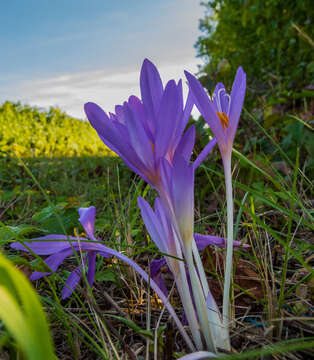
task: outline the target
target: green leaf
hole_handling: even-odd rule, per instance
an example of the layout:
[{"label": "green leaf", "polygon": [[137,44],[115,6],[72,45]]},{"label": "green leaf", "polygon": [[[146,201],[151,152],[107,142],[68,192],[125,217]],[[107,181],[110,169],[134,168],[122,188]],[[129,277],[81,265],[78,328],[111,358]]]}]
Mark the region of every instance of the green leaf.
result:
[{"label": "green leaf", "polygon": [[97,281],[103,281],[117,282],[117,277],[114,271],[110,269],[107,269],[101,272],[96,274],[95,279]]},{"label": "green leaf", "polygon": [[41,360],[43,359],[52,360],[56,359],[53,348],[49,329],[45,315],[43,311],[38,297],[35,291],[29,282],[20,271],[15,268],[4,256],[0,254],[0,318],[9,332],[21,348],[27,359],[32,360]]}]

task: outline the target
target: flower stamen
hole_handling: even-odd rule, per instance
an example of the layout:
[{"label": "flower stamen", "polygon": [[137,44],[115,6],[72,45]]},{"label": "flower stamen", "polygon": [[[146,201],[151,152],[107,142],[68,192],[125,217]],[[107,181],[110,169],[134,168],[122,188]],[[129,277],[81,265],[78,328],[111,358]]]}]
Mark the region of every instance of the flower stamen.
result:
[{"label": "flower stamen", "polygon": [[229,119],[228,115],[223,112],[218,112],[216,113],[220,121],[224,131],[225,130],[228,128],[229,123]]}]

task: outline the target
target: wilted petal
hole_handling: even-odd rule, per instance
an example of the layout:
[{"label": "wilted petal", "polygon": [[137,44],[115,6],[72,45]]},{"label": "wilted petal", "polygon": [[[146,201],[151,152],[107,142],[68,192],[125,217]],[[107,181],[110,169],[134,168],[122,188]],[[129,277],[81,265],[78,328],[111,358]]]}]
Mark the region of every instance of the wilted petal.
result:
[{"label": "wilted petal", "polygon": [[161,268],[166,264],[166,259],[164,258],[162,258],[158,260],[152,260],[151,264],[150,265],[150,275],[151,277],[156,283],[163,292],[166,297],[168,297],[168,292],[165,283],[162,278]]},{"label": "wilted petal", "polygon": [[219,247],[225,247],[225,239],[220,237],[208,235],[203,235],[195,233],[194,236],[195,241],[197,246],[197,249],[200,251],[204,249],[208,246],[211,245],[215,245]]},{"label": "wilted petal", "polygon": [[65,299],[70,296],[76,287],[77,286],[82,274],[81,272],[81,268],[80,267],[76,267],[71,273],[66,281],[64,288],[63,286],[62,295],[62,299]]},{"label": "wilted petal", "polygon": [[[100,256],[107,257],[112,256],[106,252],[106,248],[103,244],[83,242],[81,243],[76,242],[75,244],[73,241],[72,246],[68,244],[68,248],[64,250],[54,254],[45,259],[45,263],[50,267],[53,272],[57,271],[58,268],[65,259],[67,257],[73,254],[73,250],[76,251],[97,251],[102,252]],[[38,271],[32,273],[30,277],[31,280],[36,280],[51,274],[51,272],[36,272]]]},{"label": "wilted petal", "polygon": [[87,240],[86,238],[80,237],[79,238],[75,237],[62,235],[53,234],[49,235],[32,239],[30,240],[47,240],[45,241],[39,241],[23,242],[28,248],[26,248],[22,243],[16,242],[11,243],[11,248],[22,251],[29,252],[28,247],[35,253],[38,255],[48,255],[56,253],[61,251],[71,246],[69,241],[49,241],[52,240],[65,240],[69,239],[72,243],[78,240]]},{"label": "wilted petal", "polygon": [[[44,261],[49,268],[54,272],[55,272],[65,259],[66,257],[70,256],[73,252],[72,247],[68,249],[64,250],[50,256]],[[33,280],[37,280],[43,277],[51,274],[51,272],[36,272],[38,271],[31,273],[30,279]]]},{"label": "wilted petal", "polygon": [[[96,252],[90,252],[88,255],[88,266],[87,279],[90,286],[91,288],[92,286],[94,281],[96,269]],[[109,253],[108,256],[110,256]]]},{"label": "wilted petal", "polygon": [[[196,233],[195,232],[194,237],[198,250],[200,251],[204,249],[209,245],[213,245],[217,246],[221,248],[225,248],[227,243],[225,238],[220,237],[216,236],[206,235]],[[239,241],[234,240],[233,243],[234,248],[239,247],[248,248],[251,246],[247,244],[243,244]]]},{"label": "wilted petal", "polygon": [[166,259],[164,258],[162,258],[160,259],[155,260],[157,259],[151,261],[150,266],[150,273],[151,277],[155,277],[157,274],[166,263]]},{"label": "wilted petal", "polygon": [[160,272],[158,273],[157,273],[155,277],[152,277],[152,278],[159,287],[165,296],[168,297],[169,294],[167,288],[163,279],[162,276],[161,272]]}]

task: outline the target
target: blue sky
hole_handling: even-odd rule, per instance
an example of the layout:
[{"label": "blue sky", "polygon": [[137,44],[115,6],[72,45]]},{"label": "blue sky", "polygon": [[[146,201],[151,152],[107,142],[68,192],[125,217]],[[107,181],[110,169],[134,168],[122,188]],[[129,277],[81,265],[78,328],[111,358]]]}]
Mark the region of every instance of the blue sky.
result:
[{"label": "blue sky", "polygon": [[138,80],[141,63],[146,56],[157,65],[164,80],[182,77],[184,68],[195,72],[201,60],[195,58],[194,44],[200,34],[198,27],[198,19],[203,16],[204,9],[200,5],[198,0],[140,0],[134,1],[114,0],[12,0],[0,2],[0,44],[1,48],[0,65],[0,103],[6,100],[17,100],[34,105],[45,107],[55,104],[72,115],[84,118],[83,105],[85,101],[96,101],[107,111],[112,111],[115,104],[120,103],[130,94],[138,95]]}]

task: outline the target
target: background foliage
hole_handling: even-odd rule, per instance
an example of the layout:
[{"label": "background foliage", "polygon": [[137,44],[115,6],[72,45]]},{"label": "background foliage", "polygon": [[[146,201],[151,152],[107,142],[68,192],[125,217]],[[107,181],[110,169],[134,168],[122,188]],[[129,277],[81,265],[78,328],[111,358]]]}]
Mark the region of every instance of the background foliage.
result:
[{"label": "background foliage", "polygon": [[254,123],[251,118],[242,112],[239,132],[236,140],[242,143],[242,149],[250,153],[255,149],[268,155],[269,159],[274,162],[286,161],[261,130],[258,125],[262,125],[277,142],[290,161],[295,161],[297,147],[301,147],[300,162],[312,177],[314,166],[314,135],[313,131],[314,97],[314,29],[312,25],[314,20],[314,8],[310,0],[293,1],[275,0],[212,0],[201,3],[205,8],[205,15],[200,21],[200,29],[203,33],[196,43],[197,54],[206,64],[200,68],[199,79],[210,93],[218,81],[222,81],[230,89],[237,66],[242,66],[248,76],[248,86],[245,103],[245,108],[253,113],[259,124]]},{"label": "background foliage", "polygon": [[[203,70],[209,74],[215,72],[222,59],[227,59],[233,70],[242,65],[249,77],[249,86],[259,93],[263,93],[267,89],[273,89],[286,90],[285,94],[289,97],[289,89],[294,93],[311,84],[314,76],[313,43],[314,28],[313,30],[314,10],[311,0],[211,0],[202,2],[206,9],[205,17],[200,22],[200,30],[205,34],[198,39],[196,46],[199,56],[203,57],[207,64]],[[220,66],[220,75],[228,75],[228,66]]]},{"label": "background foliage", "polygon": [[51,107],[48,112],[41,111],[37,108],[6,101],[0,108],[0,149],[4,152],[11,154],[15,154],[21,157],[52,157],[65,156],[69,157],[78,156],[108,155],[113,153],[107,148],[103,144],[94,130],[89,123],[70,117],[59,109]]}]

